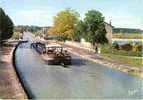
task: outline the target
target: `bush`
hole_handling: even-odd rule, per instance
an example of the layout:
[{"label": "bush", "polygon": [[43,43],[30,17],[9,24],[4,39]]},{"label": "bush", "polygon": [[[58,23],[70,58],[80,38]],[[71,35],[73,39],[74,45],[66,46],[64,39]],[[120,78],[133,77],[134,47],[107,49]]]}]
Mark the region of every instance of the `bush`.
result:
[{"label": "bush", "polygon": [[14,32],[13,37],[12,35],[12,39],[18,39],[23,35],[18,32]]},{"label": "bush", "polygon": [[101,53],[111,53],[112,49],[113,49],[111,45],[107,44],[103,44],[105,45],[100,45],[101,51]]},{"label": "bush", "polygon": [[107,44],[105,45],[100,45],[101,49],[101,53],[104,54],[113,54],[117,55],[130,56],[134,56],[141,57],[142,55],[142,51],[131,51],[133,50],[128,51],[124,50],[120,50],[114,49],[111,45]]},{"label": "bush", "polygon": [[112,45],[113,48],[119,50],[119,44],[116,42],[115,41]]},{"label": "bush", "polygon": [[143,46],[142,45],[138,45],[138,51],[142,51],[143,50]]},{"label": "bush", "polygon": [[143,47],[142,48],[142,44],[137,43],[132,46],[132,51],[142,51]]},{"label": "bush", "polygon": [[124,44],[126,45],[122,45],[120,46],[122,50],[124,50],[128,51],[132,50],[132,45],[130,44]]}]

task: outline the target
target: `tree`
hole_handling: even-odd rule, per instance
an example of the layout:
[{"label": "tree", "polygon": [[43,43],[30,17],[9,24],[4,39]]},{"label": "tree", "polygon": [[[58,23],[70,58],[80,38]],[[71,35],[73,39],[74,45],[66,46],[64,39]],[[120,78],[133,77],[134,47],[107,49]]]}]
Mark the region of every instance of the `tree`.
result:
[{"label": "tree", "polygon": [[14,26],[12,21],[9,16],[5,14],[4,10],[1,8],[0,9],[0,41],[2,42],[4,40],[11,38],[13,33],[13,27],[14,29],[13,25]]},{"label": "tree", "polygon": [[76,41],[80,41],[80,40],[83,36],[85,32],[86,34],[86,29],[87,27],[83,21],[81,19],[77,24],[75,29],[74,36],[74,40]]},{"label": "tree", "polygon": [[90,42],[91,42],[94,46],[96,42],[97,44],[100,43],[102,44],[108,42],[107,38],[106,37],[106,32],[104,22],[104,18],[102,14],[103,13],[101,13],[98,11],[95,10],[91,10],[89,11],[85,14],[84,23],[86,24],[87,28],[87,32],[88,33],[84,34],[85,39]]},{"label": "tree", "polygon": [[78,20],[79,14],[73,10],[69,9],[65,9],[67,10],[64,10],[58,13],[54,18],[54,24],[52,28],[48,30],[50,31],[51,34],[52,32],[55,36],[55,34],[59,36],[59,37],[70,38],[68,39],[73,39],[73,35],[75,28],[76,25]]},{"label": "tree", "polygon": [[5,17],[5,13],[1,7],[0,10],[0,42],[2,39],[2,33],[4,29],[4,23]]},{"label": "tree", "polygon": [[5,40],[11,38],[13,34],[13,24],[11,20],[7,14],[5,17],[5,22],[4,26],[5,26],[3,31],[2,34],[2,39]]}]

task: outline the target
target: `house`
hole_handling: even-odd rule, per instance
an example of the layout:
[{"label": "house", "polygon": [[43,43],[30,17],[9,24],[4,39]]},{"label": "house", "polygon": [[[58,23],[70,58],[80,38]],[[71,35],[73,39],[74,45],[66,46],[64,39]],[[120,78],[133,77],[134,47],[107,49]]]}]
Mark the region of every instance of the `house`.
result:
[{"label": "house", "polygon": [[106,32],[106,36],[108,40],[108,41],[110,44],[114,42],[114,41],[122,43],[120,42],[124,43],[123,42],[125,43],[132,42],[143,42],[143,38],[142,40],[143,34],[142,36],[143,30],[139,29],[131,28],[117,28],[111,25],[111,22],[110,24],[105,22],[105,27],[107,34]]},{"label": "house", "polygon": [[111,21],[110,24],[105,22],[105,28],[107,33],[106,34],[106,38],[107,38],[109,43],[112,43],[112,39],[113,29],[114,28],[111,24]]}]

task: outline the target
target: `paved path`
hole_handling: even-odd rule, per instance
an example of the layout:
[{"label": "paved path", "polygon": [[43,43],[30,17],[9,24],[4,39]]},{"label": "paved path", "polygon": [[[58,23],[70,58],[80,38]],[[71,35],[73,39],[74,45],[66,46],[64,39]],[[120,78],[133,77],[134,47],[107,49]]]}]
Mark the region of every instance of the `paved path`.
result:
[{"label": "paved path", "polygon": [[20,83],[19,82],[18,77],[16,75],[15,70],[12,64],[12,51],[13,47],[0,47],[0,99],[24,99],[24,98],[26,99],[27,98]]},{"label": "paved path", "polygon": [[90,98],[143,98],[142,81],[140,78],[133,77],[121,72],[113,70],[104,66],[88,61],[74,55],[72,55],[73,61],[72,60],[73,65],[68,68],[65,68],[61,66],[56,66],[48,65],[47,62],[43,61],[40,56],[36,51],[25,46],[22,47],[17,49],[16,53],[16,57],[17,67],[21,73],[22,76],[25,83],[28,87],[36,99],[37,98],[62,98],[60,99],[67,98],[85,98],[83,99]]}]

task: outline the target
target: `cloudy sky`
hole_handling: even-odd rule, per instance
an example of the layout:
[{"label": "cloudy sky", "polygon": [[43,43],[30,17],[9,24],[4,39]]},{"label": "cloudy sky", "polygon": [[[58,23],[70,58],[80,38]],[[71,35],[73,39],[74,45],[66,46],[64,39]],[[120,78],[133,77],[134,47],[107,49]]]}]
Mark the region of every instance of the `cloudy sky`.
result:
[{"label": "cloudy sky", "polygon": [[111,21],[113,26],[118,27],[138,28],[143,29],[143,0],[0,0],[0,7],[2,7],[5,11],[12,19],[13,20],[15,25],[33,25],[44,26],[48,26],[52,25],[53,19],[52,17],[54,16],[60,11],[64,9],[69,8],[73,9],[80,13],[81,19],[85,18],[84,17],[84,14],[89,10],[93,9],[98,10],[101,12],[102,12],[106,22],[110,22],[111,19]]}]

